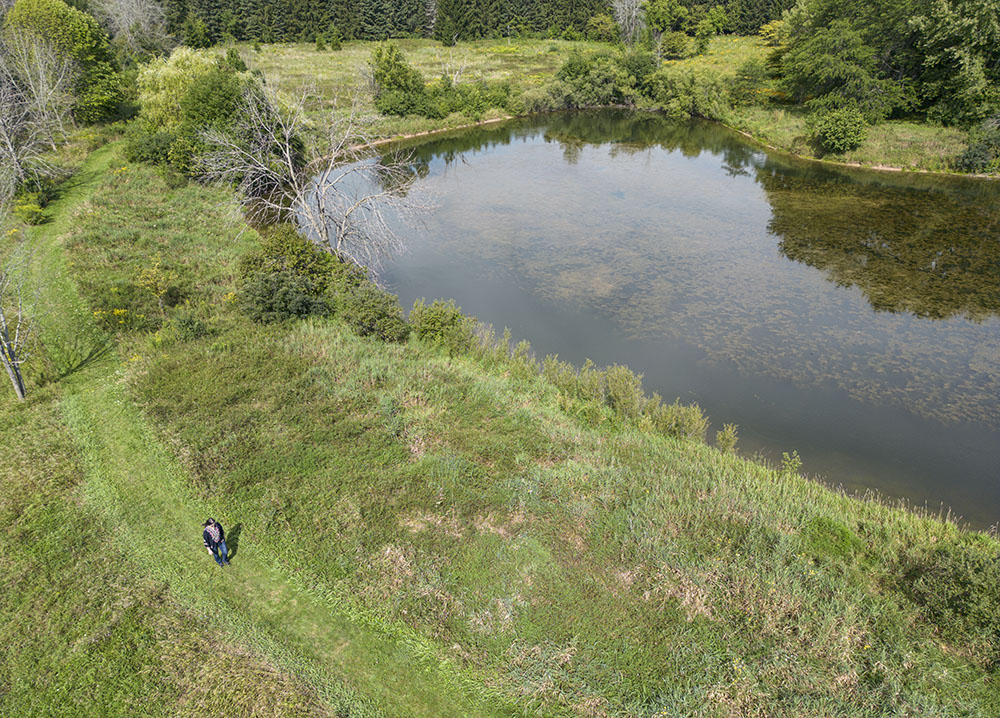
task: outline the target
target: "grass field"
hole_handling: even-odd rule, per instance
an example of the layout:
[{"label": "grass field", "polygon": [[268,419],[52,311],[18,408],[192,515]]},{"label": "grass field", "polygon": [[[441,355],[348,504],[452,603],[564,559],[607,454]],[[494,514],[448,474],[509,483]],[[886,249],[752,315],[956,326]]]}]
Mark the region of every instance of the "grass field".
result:
[{"label": "grass field", "polygon": [[[0,402],[3,433],[1,568],[8,590],[0,600],[7,650],[0,660],[0,712],[4,715],[276,715],[423,716],[470,715],[663,716],[996,715],[1000,708],[989,634],[947,632],[903,588],[907,557],[969,539],[953,525],[836,494],[787,470],[766,468],[693,441],[659,437],[637,424],[567,402],[548,381],[504,363],[444,354],[415,340],[399,346],[357,337],[333,319],[261,327],[245,320],[231,301],[237,261],[257,240],[225,207],[227,193],[191,185],[171,190],[151,168],[125,165],[113,145],[94,154],[34,237],[47,260],[38,267],[56,311],[46,322],[46,348],[55,359],[35,378],[29,403]],[[219,570],[200,546],[199,523],[213,513],[237,539],[232,569]],[[146,282],[154,266],[178,289],[162,313]]]},{"label": "grass field", "polygon": [[[421,71],[428,81],[446,74],[464,81],[499,80],[509,81],[522,90],[542,84],[551,78],[573,51],[601,50],[607,47],[597,43],[556,40],[488,40],[464,43],[448,49],[433,40],[395,40],[412,65]],[[266,77],[291,96],[300,96],[303,92],[316,94],[325,106],[348,106],[353,95],[358,94],[364,108],[376,114],[366,75],[373,42],[347,42],[340,51],[317,52],[312,44],[283,44],[263,45],[258,53],[246,44],[240,48],[249,65],[263,71]],[[412,117],[404,118],[378,117],[376,132],[386,137],[450,128],[468,124],[472,120],[461,115],[454,115],[440,120]]]},{"label": "grass field", "polygon": [[[507,80],[521,91],[546,83],[573,52],[612,51],[606,44],[557,40],[493,40],[463,43],[449,49],[432,40],[397,40],[409,60],[429,80],[460,71],[461,80]],[[321,105],[346,107],[353,93],[359,93],[364,107],[375,114],[365,74],[373,43],[349,42],[339,51],[317,52],[312,44],[264,45],[256,52],[248,44],[239,48],[251,66],[262,70],[267,78],[294,97],[306,91],[322,100]],[[950,160],[964,150],[967,134],[964,130],[914,122],[888,121],[870,129],[867,139],[859,148],[841,156],[825,158],[832,161],[913,170],[948,171]],[[806,157],[819,156],[809,141],[805,113],[793,104],[733,108],[724,120],[727,125],[779,150]],[[734,76],[738,67],[749,59],[764,59],[769,49],[754,37],[720,36],[712,39],[707,54],[663,62],[667,65],[726,76]],[[375,124],[376,135],[391,137],[468,125],[472,119],[456,114],[438,121],[419,117],[398,118],[379,116]]]}]

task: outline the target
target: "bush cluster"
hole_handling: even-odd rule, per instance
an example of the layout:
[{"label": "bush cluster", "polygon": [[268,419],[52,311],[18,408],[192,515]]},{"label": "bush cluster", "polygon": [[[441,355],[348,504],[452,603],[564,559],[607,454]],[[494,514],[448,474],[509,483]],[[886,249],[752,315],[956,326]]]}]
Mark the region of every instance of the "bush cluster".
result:
[{"label": "bush cluster", "polygon": [[410,332],[396,297],[379,289],[360,268],[318,248],[298,233],[295,227],[289,224],[281,224],[263,230],[261,246],[241,260],[240,271],[241,282],[240,305],[243,311],[256,322],[269,323],[310,316],[335,316],[342,319],[361,336],[375,336],[386,341],[404,341]]},{"label": "bush cluster", "polygon": [[26,193],[16,197],[12,212],[15,218],[29,225],[39,225],[45,220],[45,213],[42,205],[37,193]]},{"label": "bush cluster", "polygon": [[986,646],[995,670],[1000,667],[1000,593],[997,589],[1000,584],[1000,548],[996,541],[980,534],[962,536],[953,542],[924,549],[916,549],[903,559],[902,588],[922,609],[928,619],[948,638],[962,641],[975,637]]},{"label": "bush cluster", "polygon": [[648,109],[659,109],[676,118],[701,117],[716,119],[722,118],[729,107],[729,87],[717,74],[696,74],[690,70],[660,65],[653,54],[642,50],[616,52],[577,53],[569,57],[550,84],[525,92],[524,105],[528,111],[535,112],[613,105],[639,106]]},{"label": "bush cluster", "polygon": [[[522,341],[511,347],[511,335],[508,329],[498,339],[490,328],[479,325],[474,317],[465,316],[453,301],[436,300],[429,304],[419,299],[410,311],[409,322],[417,338],[447,351],[450,356],[468,354],[490,364],[499,366],[515,378],[528,379],[541,375],[558,390],[567,409],[584,420],[599,423],[610,416],[663,435],[704,440],[709,421],[698,405],[665,404],[659,395],[646,396],[642,389],[642,377],[624,366],[614,365],[603,370],[598,368],[589,359],[579,369],[555,356],[546,356],[540,365],[535,359],[528,342]],[[727,426],[730,451],[736,444],[735,427]]]},{"label": "bush cluster", "polygon": [[199,134],[208,129],[226,130],[236,115],[246,88],[257,81],[238,54],[232,48],[224,57],[186,48],[178,48],[169,57],[155,60],[143,67],[138,76],[139,99],[141,106],[140,116],[128,125],[125,132],[125,151],[129,161],[156,164],[189,176],[195,173],[194,159],[204,146]]},{"label": "bush cluster", "polygon": [[71,58],[78,72],[75,89],[74,117],[80,122],[91,123],[109,119],[117,114],[125,97],[125,86],[106,35],[94,17],[60,0],[17,0],[3,19],[4,31],[36,36],[52,46],[59,54]]},{"label": "bush cluster", "polygon": [[428,306],[423,300],[417,300],[409,313],[409,321],[417,337],[432,344],[446,348],[451,355],[468,351],[472,346],[475,333],[475,320],[462,314],[460,308],[456,306],[453,300],[446,301],[436,300]]},{"label": "bush cluster", "polygon": [[768,98],[765,88],[769,79],[769,74],[765,61],[755,58],[742,63],[737,69],[735,76],[732,81],[731,98],[733,104],[748,106],[764,104]]},{"label": "bush cluster", "polygon": [[836,109],[813,116],[810,120],[812,140],[826,153],[841,154],[856,148],[861,145],[866,137],[868,125],[863,114],[857,109],[850,107]]},{"label": "bush cluster", "polygon": [[985,121],[970,133],[969,142],[966,149],[955,161],[955,167],[962,171],[978,173],[1000,173],[1000,114]]},{"label": "bush cluster", "polygon": [[420,73],[409,65],[400,49],[394,43],[381,43],[373,49],[370,65],[375,92],[375,106],[381,114],[397,116],[416,115],[430,118],[439,119],[453,113],[461,113],[476,119],[482,116],[486,111],[494,108],[511,113],[519,113],[523,106],[509,83],[480,81],[467,83],[454,83],[448,76],[427,84]]}]

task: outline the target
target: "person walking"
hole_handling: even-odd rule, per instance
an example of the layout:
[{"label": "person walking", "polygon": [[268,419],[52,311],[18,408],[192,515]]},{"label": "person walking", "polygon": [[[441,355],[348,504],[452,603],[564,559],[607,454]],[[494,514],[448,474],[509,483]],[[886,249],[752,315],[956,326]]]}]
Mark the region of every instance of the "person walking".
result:
[{"label": "person walking", "polygon": [[203,525],[203,537],[204,545],[208,551],[220,566],[229,565],[228,554],[228,550],[225,541],[225,534],[222,526],[211,517]]}]

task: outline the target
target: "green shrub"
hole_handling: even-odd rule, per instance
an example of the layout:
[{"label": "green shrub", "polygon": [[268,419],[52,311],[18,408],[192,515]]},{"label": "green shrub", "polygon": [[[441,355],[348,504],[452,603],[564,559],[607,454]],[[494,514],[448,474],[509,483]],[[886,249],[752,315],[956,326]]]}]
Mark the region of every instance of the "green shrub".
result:
[{"label": "green shrub", "polygon": [[662,398],[655,394],[648,400],[643,414],[648,416],[654,429],[660,434],[677,437],[704,440],[709,421],[697,404],[689,405],[682,405],[677,399],[673,404],[667,405],[662,403]]},{"label": "green shrub", "polygon": [[713,34],[721,34],[728,31],[732,23],[730,18],[724,7],[718,5],[709,9],[704,18],[711,27]]},{"label": "green shrub", "polygon": [[224,58],[186,48],[176,48],[169,58],[154,60],[141,69],[137,78],[140,115],[126,130],[126,152],[131,160],[172,166],[175,171],[190,175],[196,171],[195,158],[205,149],[200,133],[209,127],[225,131],[241,105],[245,89],[257,80],[245,70],[246,66],[232,47]]},{"label": "green shrub", "polygon": [[[242,257],[239,267],[239,275],[244,284],[260,274],[278,271],[288,271],[307,279],[319,294],[326,292],[334,281],[339,281],[342,262],[331,254],[321,250],[314,244],[299,234],[295,226],[286,222],[260,229],[261,239],[259,248]],[[354,270],[353,274],[359,278],[352,286],[358,286],[363,276],[362,270]]]},{"label": "green shrub", "polygon": [[[420,73],[409,65],[400,49],[394,43],[384,42],[374,46],[369,64],[375,89],[376,106],[384,114],[400,114],[399,112],[383,110],[380,101],[390,107],[419,108],[423,105],[424,80]],[[392,103],[388,103],[382,99],[388,94],[393,94]]]},{"label": "green shrub", "polygon": [[696,45],[696,54],[700,55],[705,54],[708,50],[711,39],[716,33],[715,25],[712,20],[706,17],[699,21],[696,27],[695,37]]},{"label": "green shrub", "polygon": [[717,431],[716,436],[716,447],[724,453],[735,453],[738,440],[737,428],[735,424],[728,423],[724,425],[722,430]]},{"label": "green shrub", "polygon": [[955,168],[961,171],[979,173],[1000,173],[1000,114],[984,122],[969,134],[969,143],[966,149],[955,161]]},{"label": "green shrub", "polygon": [[577,397],[583,400],[588,400],[597,402],[603,404],[605,400],[605,374],[595,366],[591,359],[586,359],[578,374],[577,393]]},{"label": "green shrub", "polygon": [[456,112],[477,119],[490,109],[495,108],[514,113],[523,110],[523,104],[515,98],[512,86],[506,82],[497,82],[489,83],[483,81],[455,84],[446,76],[436,81],[428,84],[422,97],[423,106],[414,108],[405,114],[418,113],[427,117],[439,119]]},{"label": "green shrub", "polygon": [[578,373],[576,369],[571,363],[560,361],[557,356],[547,354],[542,363],[542,375],[562,393],[570,397],[576,396],[578,383]]},{"label": "green shrub", "polygon": [[840,522],[827,517],[819,516],[809,520],[801,531],[801,537],[806,550],[811,554],[840,559],[850,559],[862,551],[864,545],[856,533]]},{"label": "green shrub", "polygon": [[316,39],[315,44],[315,50],[318,52],[324,52],[328,49],[322,35],[318,35]]},{"label": "green shrub", "polygon": [[178,102],[181,113],[182,131],[195,132],[211,127],[221,127],[228,123],[235,114],[239,105],[245,83],[244,77],[225,62],[221,62],[210,71],[193,78]]},{"label": "green shrub", "polygon": [[659,48],[662,55],[668,59],[682,59],[688,55],[690,46],[690,41],[689,37],[686,33],[679,31],[671,31],[663,34],[660,40]]},{"label": "green shrub", "polygon": [[44,210],[33,194],[18,198],[15,202],[12,212],[17,219],[29,225],[39,225],[44,221],[45,217]]},{"label": "green shrub", "polygon": [[628,419],[634,419],[639,417],[644,407],[646,400],[642,390],[641,375],[637,375],[625,366],[613,365],[605,370],[604,375],[606,391],[606,401],[611,408],[622,417]]},{"label": "green shrub", "polygon": [[762,25],[758,34],[764,44],[770,47],[777,47],[783,44],[787,41],[787,28],[785,22],[781,20],[775,20]]},{"label": "green shrub", "polygon": [[403,316],[402,308],[396,296],[381,290],[369,280],[352,290],[335,294],[334,307],[335,315],[347,322],[355,332],[362,336],[375,336],[384,341],[395,342],[405,341],[409,335],[410,329]]},{"label": "green shrub", "polygon": [[764,61],[758,58],[752,58],[739,65],[732,83],[731,97],[734,104],[741,105],[757,105],[764,104],[768,98],[764,90],[769,77],[767,67]]},{"label": "green shrub", "polygon": [[672,118],[681,119],[692,117],[701,117],[709,119],[718,119],[724,116],[729,106],[728,92],[723,80],[717,74],[697,75],[689,69],[668,67],[661,68],[649,78],[650,94],[656,105]]},{"label": "green shrub", "polygon": [[993,669],[1000,668],[1000,549],[997,542],[982,535],[963,535],[949,543],[912,551],[903,558],[902,587],[909,597],[921,607],[927,618],[939,628],[947,638],[964,642],[973,636],[986,645],[993,660]]},{"label": "green shrub", "polygon": [[329,304],[319,296],[315,286],[308,278],[287,269],[280,269],[274,271],[257,274],[244,285],[241,292],[240,305],[243,311],[253,320],[259,323],[269,323],[315,315],[327,315],[330,310]]},{"label": "green shrub", "polygon": [[140,162],[159,165],[168,164],[170,149],[176,139],[176,134],[169,131],[155,129],[146,120],[138,119],[127,125],[124,134],[124,153],[129,162]]},{"label": "green shrub", "polygon": [[610,14],[606,13],[601,13],[590,18],[587,27],[587,39],[597,42],[603,42],[614,43],[620,41],[620,29],[618,24]]},{"label": "green shrub", "polygon": [[600,53],[584,54],[575,52],[566,61],[557,73],[556,80],[549,88],[555,104],[561,108],[571,109],[622,104],[626,99],[622,89],[628,87],[628,76],[614,56],[608,53]]},{"label": "green shrub", "polygon": [[428,306],[423,300],[416,300],[409,314],[409,322],[418,338],[447,349],[451,355],[467,351],[471,346],[475,336],[475,320],[462,314],[460,308],[452,301],[436,300]]},{"label": "green shrub", "polygon": [[522,101],[525,111],[529,113],[540,113],[549,112],[567,107],[565,97],[572,91],[563,83],[557,81],[541,87],[531,88],[525,91],[522,97]]},{"label": "green shrub", "polygon": [[648,88],[648,78],[658,69],[659,64],[654,54],[645,50],[635,49],[624,53],[618,58],[617,63],[625,76],[622,81],[627,84],[623,89],[622,95],[632,100],[644,94]]},{"label": "green shrub", "polygon": [[190,48],[199,49],[205,49],[211,46],[212,42],[208,32],[208,29],[204,21],[193,12],[189,12],[181,28],[181,33],[182,43]]},{"label": "green shrub", "polygon": [[81,122],[92,123],[110,118],[116,113],[124,98],[123,82],[115,63],[114,56],[106,35],[93,17],[59,0],[17,0],[4,19],[5,30],[9,32],[32,34],[46,41],[58,52],[72,59],[79,73],[75,89],[74,115]]},{"label": "green shrub", "polygon": [[158,58],[144,65],[138,75],[137,80],[141,119],[145,120],[152,130],[167,130],[177,127],[183,120],[180,102],[191,86],[200,78],[218,69],[217,59],[210,54],[185,47],[175,48],[168,58]]},{"label": "green shrub", "polygon": [[849,107],[845,107],[826,112],[811,118],[811,135],[813,140],[824,152],[837,154],[841,154],[856,148],[861,145],[867,134],[867,123],[864,116],[859,110]]},{"label": "green shrub", "polygon": [[325,42],[329,50],[338,51],[342,49],[342,35],[336,25],[331,25],[328,29],[325,34],[321,36]]},{"label": "green shrub", "polygon": [[237,49],[233,47],[229,47],[226,52],[226,54],[222,61],[223,65],[236,72],[241,73],[247,72],[249,68],[248,67]]}]

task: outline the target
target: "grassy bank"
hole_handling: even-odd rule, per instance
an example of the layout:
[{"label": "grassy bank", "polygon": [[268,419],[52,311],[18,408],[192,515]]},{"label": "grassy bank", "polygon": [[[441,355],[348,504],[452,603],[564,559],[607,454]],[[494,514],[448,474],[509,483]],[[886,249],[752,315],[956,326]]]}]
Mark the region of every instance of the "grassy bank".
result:
[{"label": "grassy bank", "polygon": [[105,351],[107,337],[92,324],[69,276],[63,239],[73,220],[73,213],[109,172],[110,153],[95,155],[51,209],[54,221],[33,231],[36,277],[44,285],[44,362],[33,361],[32,392],[26,404],[15,403],[5,391],[0,407],[0,571],[5,585],[0,600],[0,637],[5,647],[0,660],[0,711],[6,716],[38,716],[199,715],[208,712],[230,715],[319,715],[323,708],[314,690],[248,645],[238,641],[178,599],[131,552],[143,544],[153,551],[152,564],[164,560],[153,537],[141,536],[134,542],[122,541],[121,526],[136,528],[136,516],[122,516],[122,526],[107,520],[99,505],[85,499],[87,484],[84,454],[63,413],[74,378]]},{"label": "grassy bank", "polygon": [[[151,696],[151,715],[193,714],[203,704],[227,715],[574,715],[579,716],[728,715],[995,715],[1000,708],[995,675],[994,594],[970,589],[980,602],[971,616],[944,614],[918,576],[958,581],[935,550],[1000,557],[997,541],[960,532],[954,525],[835,494],[786,470],[769,469],[690,440],[658,436],[645,424],[565,396],[545,379],[501,357],[450,356],[413,338],[401,346],[357,337],[336,319],[258,326],[243,318],[233,300],[236,261],[257,242],[253,233],[218,209],[226,194],[192,185],[171,190],[153,169],[124,165],[113,145],[93,157],[36,237],[50,252],[49,285],[94,337],[111,339],[107,353],[57,372],[27,405],[1,404],[8,426],[38,426],[11,443],[4,465],[4,575],[16,578],[1,610],[17,619],[15,649],[0,662],[0,707],[6,715],[33,715],[75,703],[77,714],[116,714],[114,695]],[[239,529],[233,571],[222,573],[199,546],[198,523],[206,512]],[[205,695],[220,676],[237,669],[261,679]],[[161,312],[148,280],[154,270],[175,287]],[[56,676],[41,692],[20,687],[48,664]],[[33,566],[55,566],[44,580]],[[171,666],[165,679],[152,666]],[[94,645],[79,636],[104,636]]]},{"label": "grassy bank", "polygon": [[[429,80],[460,71],[461,80],[510,81],[520,92],[546,84],[573,52],[609,51],[607,44],[558,40],[494,40],[463,43],[448,49],[431,40],[398,40],[409,62]],[[350,42],[339,51],[317,52],[312,44],[264,45],[257,52],[249,45],[240,47],[251,66],[261,69],[270,80],[291,94],[316,93],[329,105],[346,102],[353,92],[360,91],[364,107],[374,113],[374,103],[363,78],[374,43]],[[888,121],[871,128],[861,146],[842,155],[825,157],[833,162],[926,171],[949,171],[951,160],[965,149],[968,134],[963,130],[920,122]],[[795,105],[732,106],[719,120],[769,147],[812,159],[822,156],[809,140],[805,112]],[[753,59],[765,60],[769,49],[754,37],[721,36],[713,38],[706,54],[679,60],[664,61],[664,65],[690,70],[697,75],[713,74],[732,79],[742,64]],[[403,118],[379,116],[375,131],[386,138],[467,125],[471,119],[456,113],[439,121],[412,116]]]}]

